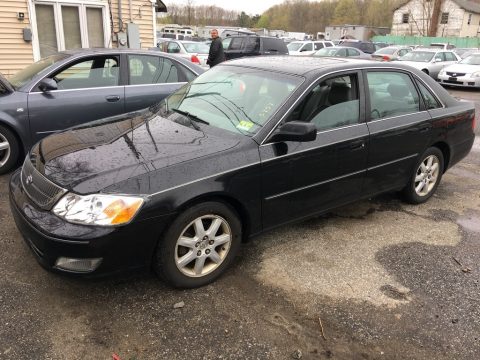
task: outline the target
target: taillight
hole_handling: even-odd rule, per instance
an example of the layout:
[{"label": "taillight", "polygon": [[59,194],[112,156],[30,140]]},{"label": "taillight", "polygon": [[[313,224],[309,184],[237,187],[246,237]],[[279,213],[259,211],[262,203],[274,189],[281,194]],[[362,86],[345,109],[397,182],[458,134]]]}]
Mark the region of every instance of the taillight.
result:
[{"label": "taillight", "polygon": [[385,61],[389,61],[390,59],[390,57],[385,55],[381,58]]},{"label": "taillight", "polygon": [[191,58],[191,62],[194,63],[200,64],[200,60],[199,59],[196,55],[192,55]]}]

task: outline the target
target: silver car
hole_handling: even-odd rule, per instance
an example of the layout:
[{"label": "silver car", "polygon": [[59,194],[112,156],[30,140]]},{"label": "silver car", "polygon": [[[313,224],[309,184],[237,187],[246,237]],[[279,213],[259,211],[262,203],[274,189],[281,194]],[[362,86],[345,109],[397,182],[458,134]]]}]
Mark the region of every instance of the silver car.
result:
[{"label": "silver car", "polygon": [[177,55],[205,68],[209,68],[206,62],[208,57],[209,49],[209,45],[202,42],[171,40],[173,41],[168,41],[162,44],[161,50],[168,53]]},{"label": "silver car", "polygon": [[452,51],[447,51],[435,49],[425,48],[423,49],[419,49],[412,51],[401,57],[396,61],[401,61],[402,63],[418,69],[428,74],[433,78],[436,79],[440,70],[447,66],[457,62],[461,59],[457,54]]},{"label": "silver car", "polygon": [[465,87],[480,87],[480,52],[478,52],[469,56],[457,63],[446,67],[439,72],[438,81],[443,85],[447,85]]},{"label": "silver car", "polygon": [[336,47],[331,47],[320,49],[311,56],[318,57],[345,57],[361,59],[371,59],[371,55],[367,54],[360,50],[356,48],[351,47],[335,46]]},{"label": "silver car", "polygon": [[376,53],[372,54],[372,60],[385,61],[392,61],[397,59],[412,51],[412,48],[403,46],[389,46],[380,49],[375,52]]}]

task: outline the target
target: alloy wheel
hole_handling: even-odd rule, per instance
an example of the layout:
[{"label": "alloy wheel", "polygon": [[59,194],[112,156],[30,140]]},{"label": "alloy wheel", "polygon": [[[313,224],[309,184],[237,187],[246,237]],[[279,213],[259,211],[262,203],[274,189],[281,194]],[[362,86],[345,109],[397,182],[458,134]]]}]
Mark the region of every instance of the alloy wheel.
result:
[{"label": "alloy wheel", "polygon": [[202,277],[212,272],[220,266],[227,256],[232,242],[232,231],[227,221],[223,218],[217,215],[210,214],[199,217],[194,220],[184,228],[176,242],[175,255],[175,262],[178,269],[185,275],[189,277]]},{"label": "alloy wheel", "polygon": [[7,139],[4,135],[0,133],[0,167],[4,166],[6,164],[10,157],[11,152],[10,148],[10,144]]},{"label": "alloy wheel", "polygon": [[418,168],[416,174],[414,182],[414,186],[416,194],[423,197],[429,194],[435,186],[437,182],[439,174],[440,161],[436,155],[430,155],[424,159]]}]

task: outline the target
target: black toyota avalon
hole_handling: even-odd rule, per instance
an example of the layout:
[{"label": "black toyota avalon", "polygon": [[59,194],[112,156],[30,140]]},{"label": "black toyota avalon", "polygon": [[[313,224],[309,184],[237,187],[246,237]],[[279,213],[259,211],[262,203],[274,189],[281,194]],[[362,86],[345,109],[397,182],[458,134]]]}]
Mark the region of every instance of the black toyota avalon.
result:
[{"label": "black toyota avalon", "polygon": [[20,170],[13,174],[10,185],[11,207],[18,227],[41,265],[54,271],[89,276],[136,269],[153,269],[162,278],[175,287],[197,287],[213,281],[232,263],[242,241],[271,228],[318,214],[347,203],[388,191],[401,191],[406,201],[419,204],[428,200],[438,187],[443,173],[469,153],[474,140],[475,116],[473,104],[456,100],[427,75],[406,66],[340,59],[270,57],[235,60],[216,66],[150,109],[98,121],[47,137],[33,147]]}]

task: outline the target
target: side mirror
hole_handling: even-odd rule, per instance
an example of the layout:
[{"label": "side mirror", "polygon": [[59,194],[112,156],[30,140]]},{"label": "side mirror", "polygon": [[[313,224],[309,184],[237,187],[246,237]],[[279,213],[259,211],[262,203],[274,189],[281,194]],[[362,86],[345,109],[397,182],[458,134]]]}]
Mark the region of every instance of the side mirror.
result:
[{"label": "side mirror", "polygon": [[41,91],[43,92],[47,92],[53,90],[57,90],[58,88],[57,82],[55,80],[48,78],[44,78],[46,79],[41,80],[38,86]]},{"label": "side mirror", "polygon": [[298,121],[291,121],[293,122],[288,122],[276,129],[268,142],[278,142],[291,141],[304,142],[313,141],[316,139],[317,131],[316,127],[313,123],[309,123]]}]

